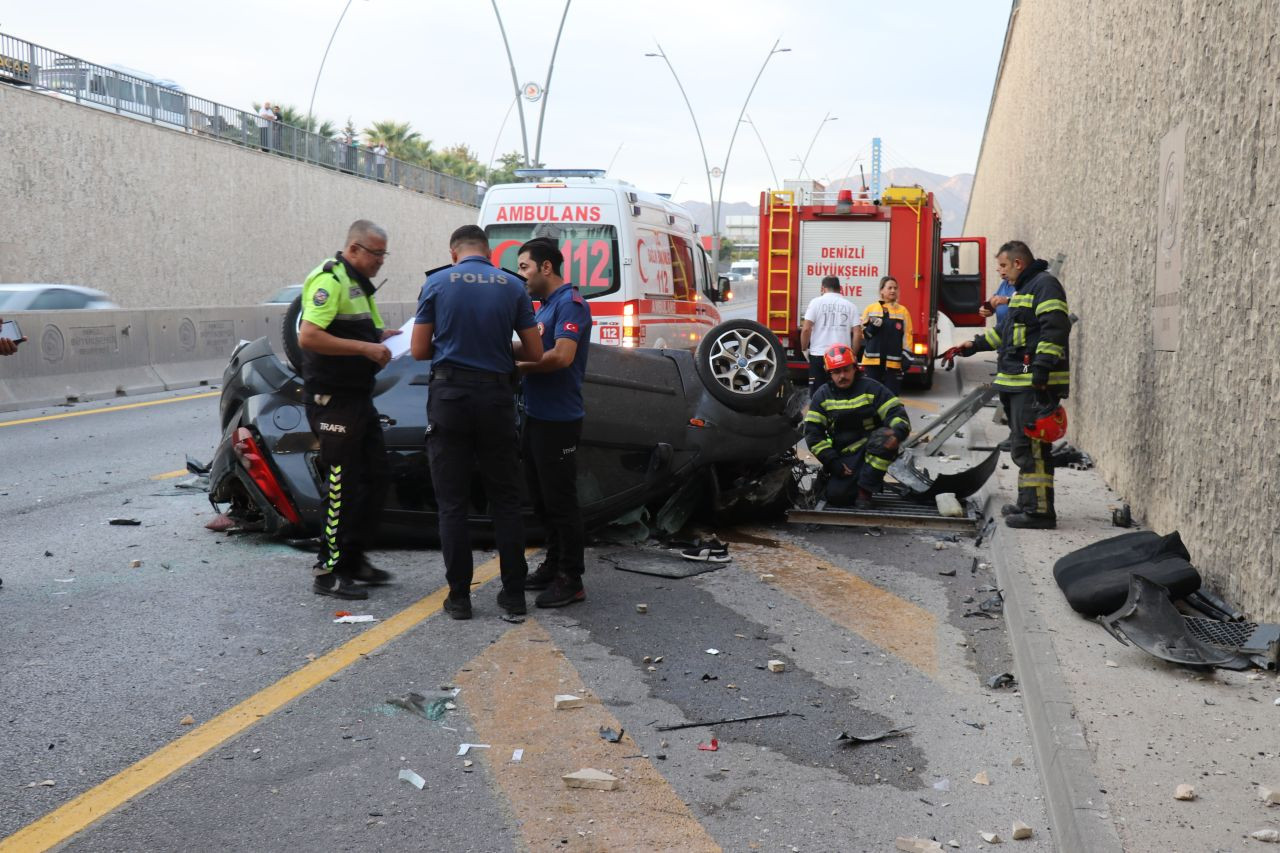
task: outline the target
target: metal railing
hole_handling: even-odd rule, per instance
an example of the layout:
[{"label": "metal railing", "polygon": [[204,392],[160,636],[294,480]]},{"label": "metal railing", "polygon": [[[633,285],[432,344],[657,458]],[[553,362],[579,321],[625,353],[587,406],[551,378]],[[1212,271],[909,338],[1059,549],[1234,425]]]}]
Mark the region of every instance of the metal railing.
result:
[{"label": "metal railing", "polygon": [[478,207],[479,191],[476,184],[391,157],[340,138],[329,138],[311,131],[191,95],[175,83],[120,69],[94,64],[0,32],[0,82],[46,93],[79,104],[145,120],[151,123],[250,148],[254,148],[365,179],[373,180]]}]

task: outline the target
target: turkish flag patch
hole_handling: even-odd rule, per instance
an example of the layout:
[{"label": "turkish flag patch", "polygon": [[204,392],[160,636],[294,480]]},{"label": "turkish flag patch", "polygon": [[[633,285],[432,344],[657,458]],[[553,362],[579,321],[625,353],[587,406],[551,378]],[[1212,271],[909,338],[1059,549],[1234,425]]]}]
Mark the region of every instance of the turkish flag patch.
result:
[{"label": "turkish flag patch", "polygon": [[566,322],[563,326],[563,330],[574,333],[579,333],[580,330],[578,325],[574,323],[570,322]]}]

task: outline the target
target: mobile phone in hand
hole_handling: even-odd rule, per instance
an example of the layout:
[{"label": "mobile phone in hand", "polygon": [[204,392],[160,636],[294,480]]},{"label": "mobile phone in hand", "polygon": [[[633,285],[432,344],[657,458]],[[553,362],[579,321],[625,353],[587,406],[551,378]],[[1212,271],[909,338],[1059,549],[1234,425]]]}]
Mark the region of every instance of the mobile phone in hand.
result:
[{"label": "mobile phone in hand", "polygon": [[18,345],[25,340],[16,321],[12,320],[5,320],[0,326],[0,338],[12,340]]}]

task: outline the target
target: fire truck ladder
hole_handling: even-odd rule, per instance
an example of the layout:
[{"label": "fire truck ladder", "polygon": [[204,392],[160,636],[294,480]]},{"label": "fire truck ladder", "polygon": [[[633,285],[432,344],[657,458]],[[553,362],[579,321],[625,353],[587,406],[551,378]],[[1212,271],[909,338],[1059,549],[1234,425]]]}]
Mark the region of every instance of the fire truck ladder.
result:
[{"label": "fire truck ladder", "polygon": [[792,306],[793,302],[791,269],[795,238],[794,224],[797,213],[794,190],[772,190],[769,199],[769,214],[768,253],[765,284],[766,288],[767,328],[778,336],[793,334]]}]

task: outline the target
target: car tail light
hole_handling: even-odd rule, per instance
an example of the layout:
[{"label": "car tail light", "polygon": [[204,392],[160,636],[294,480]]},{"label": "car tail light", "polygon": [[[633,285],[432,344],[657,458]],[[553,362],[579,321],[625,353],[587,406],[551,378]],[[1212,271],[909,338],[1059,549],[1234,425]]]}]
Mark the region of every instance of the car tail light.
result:
[{"label": "car tail light", "polygon": [[287,520],[294,524],[301,524],[301,519],[268,465],[249,429],[241,426],[235,432],[233,445],[237,458],[269,503]]},{"label": "car tail light", "polygon": [[928,345],[925,343],[915,343],[912,350],[914,355],[924,355],[928,353]]},{"label": "car tail light", "polygon": [[622,347],[634,348],[638,346],[640,337],[640,330],[636,316],[638,306],[635,300],[624,302],[622,321]]}]

